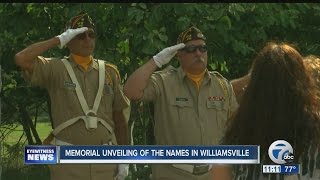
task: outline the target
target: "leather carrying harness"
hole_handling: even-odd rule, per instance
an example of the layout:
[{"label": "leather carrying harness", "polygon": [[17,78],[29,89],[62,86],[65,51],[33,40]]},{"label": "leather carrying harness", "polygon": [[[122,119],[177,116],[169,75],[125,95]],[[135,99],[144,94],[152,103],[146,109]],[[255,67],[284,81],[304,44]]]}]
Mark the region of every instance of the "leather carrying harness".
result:
[{"label": "leather carrying harness", "polygon": [[[72,118],[57,126],[51,133],[55,136],[64,129],[72,125],[78,121],[82,119],[85,123],[85,125],[88,130],[96,129],[98,125],[99,122],[107,129],[112,136],[112,140],[115,141],[115,138],[116,139],[114,134],[113,129],[106,121],[98,117],[97,118],[97,113],[100,103],[104,86],[105,74],[105,66],[104,61],[100,60],[98,60],[99,70],[99,88],[97,94],[95,98],[94,104],[92,109],[89,109],[89,107],[86,100],[85,99],[82,91],[78,81],[72,68],[68,60],[64,59],[62,59],[62,60],[73,83],[76,84],[75,91],[81,106],[84,113],[84,114],[85,115]],[[69,143],[55,138],[54,142],[53,143],[57,145],[73,145]],[[112,144],[110,141],[108,144]]]}]

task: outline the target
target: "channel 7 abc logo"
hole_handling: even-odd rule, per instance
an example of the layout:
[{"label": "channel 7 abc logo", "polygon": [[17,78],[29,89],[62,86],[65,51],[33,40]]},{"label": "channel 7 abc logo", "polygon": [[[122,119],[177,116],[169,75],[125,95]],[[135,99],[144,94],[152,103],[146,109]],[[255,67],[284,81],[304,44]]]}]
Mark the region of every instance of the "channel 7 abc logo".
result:
[{"label": "channel 7 abc logo", "polygon": [[270,158],[273,162],[277,164],[281,164],[292,163],[294,158],[293,151],[291,144],[284,140],[277,140],[270,145],[268,152],[268,154]]}]

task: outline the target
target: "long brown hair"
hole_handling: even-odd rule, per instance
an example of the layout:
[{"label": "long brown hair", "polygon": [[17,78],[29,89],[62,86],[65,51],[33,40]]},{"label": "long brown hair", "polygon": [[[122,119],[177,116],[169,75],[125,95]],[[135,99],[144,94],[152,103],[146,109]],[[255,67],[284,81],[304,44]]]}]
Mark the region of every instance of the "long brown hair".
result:
[{"label": "long brown hair", "polygon": [[320,135],[320,122],[318,102],[315,95],[315,87],[304,67],[303,59],[299,52],[290,45],[283,43],[274,43],[270,42],[257,54],[252,67],[251,78],[241,101],[238,109],[227,124],[227,128],[224,140],[224,144],[243,144],[260,145],[261,155],[267,155],[270,144],[276,140],[287,140],[293,147],[296,161],[310,144],[319,142]]},{"label": "long brown hair", "polygon": [[317,86],[317,87],[320,91],[320,58],[318,56],[312,55],[310,55],[304,58],[304,63],[306,67],[308,72],[310,73],[312,78],[315,82]]}]

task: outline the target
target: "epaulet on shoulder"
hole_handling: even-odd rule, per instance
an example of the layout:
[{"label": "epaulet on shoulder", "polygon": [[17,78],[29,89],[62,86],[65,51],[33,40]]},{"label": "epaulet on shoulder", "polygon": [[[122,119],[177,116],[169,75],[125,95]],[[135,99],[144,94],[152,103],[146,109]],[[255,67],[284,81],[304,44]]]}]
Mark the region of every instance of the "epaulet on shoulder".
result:
[{"label": "epaulet on shoulder", "polygon": [[[57,59],[63,60],[61,59],[69,60],[69,56],[65,56],[61,57],[57,57]],[[51,58],[54,59],[56,58]]]},{"label": "epaulet on shoulder", "polygon": [[45,60],[50,61],[55,60],[59,60],[63,59],[63,57],[59,58],[60,57],[49,57],[37,56],[37,59]]},{"label": "epaulet on shoulder", "polygon": [[170,65],[171,66],[168,66],[162,70],[161,71],[157,71],[154,73],[160,74],[164,74],[177,72],[177,69]]},{"label": "epaulet on shoulder", "polygon": [[62,58],[55,57],[51,57],[49,58],[45,58],[45,59],[50,61],[55,60],[61,60]]},{"label": "epaulet on shoulder", "polygon": [[215,71],[210,71],[209,70],[210,74],[214,75],[218,78],[225,80],[228,80],[226,78],[222,76],[219,72]]},{"label": "epaulet on shoulder", "polygon": [[120,78],[120,74],[116,65],[113,64],[108,62],[105,62],[105,66],[108,68],[110,68],[114,70],[118,80],[122,79]]}]

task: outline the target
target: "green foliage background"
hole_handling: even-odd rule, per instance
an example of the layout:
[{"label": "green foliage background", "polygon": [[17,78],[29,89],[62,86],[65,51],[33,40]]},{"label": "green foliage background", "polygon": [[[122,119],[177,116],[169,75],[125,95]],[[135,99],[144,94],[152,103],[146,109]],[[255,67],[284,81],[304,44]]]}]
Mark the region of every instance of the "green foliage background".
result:
[{"label": "green foliage background", "polygon": [[[303,55],[313,54],[320,55],[320,28],[319,24],[320,14],[320,4],[294,3],[287,4],[275,3],[217,3],[213,4],[199,3],[195,4],[155,3],[94,3],[76,4],[70,3],[66,4],[56,3],[2,3],[0,7],[0,52],[2,84],[1,90],[2,110],[2,120],[0,125],[18,122],[23,124],[25,120],[19,110],[26,109],[32,119],[39,116],[48,116],[47,99],[45,90],[30,87],[24,81],[14,63],[14,54],[33,43],[48,39],[62,33],[67,20],[81,11],[86,11],[93,19],[97,27],[97,42],[94,57],[109,61],[117,65],[124,80],[136,69],[158,52],[164,48],[175,44],[178,34],[191,25],[195,25],[202,30],[206,37],[209,50],[209,60],[208,69],[220,71],[228,79],[240,77],[246,73],[256,52],[267,42],[271,40],[284,41],[295,44]],[[152,106],[133,103],[131,116],[129,124],[132,130],[132,143],[137,144],[152,144]],[[147,179],[150,169],[141,166],[133,170],[132,178]],[[45,53],[46,57],[68,55],[68,51],[55,48]],[[177,61],[173,60],[170,64],[177,66]],[[36,143],[32,141],[27,143]]]}]

